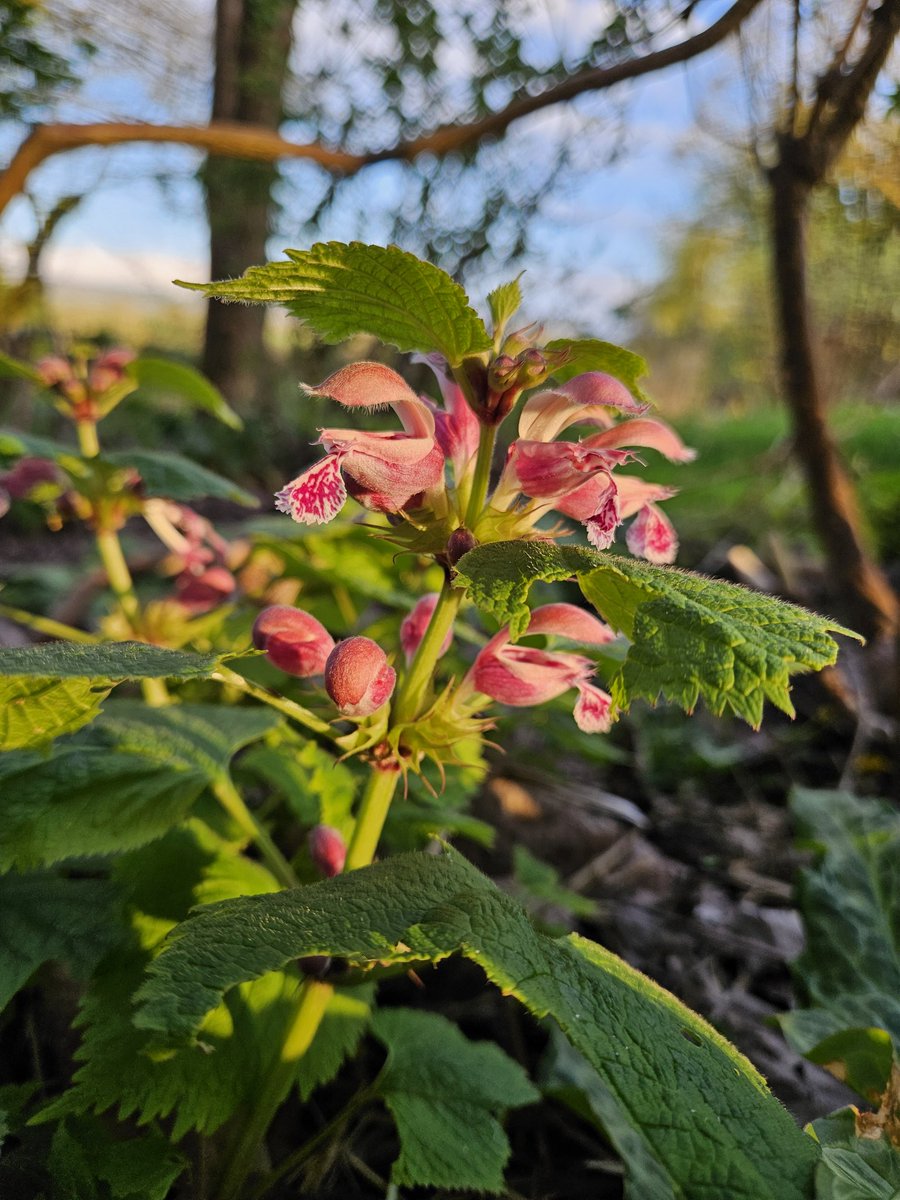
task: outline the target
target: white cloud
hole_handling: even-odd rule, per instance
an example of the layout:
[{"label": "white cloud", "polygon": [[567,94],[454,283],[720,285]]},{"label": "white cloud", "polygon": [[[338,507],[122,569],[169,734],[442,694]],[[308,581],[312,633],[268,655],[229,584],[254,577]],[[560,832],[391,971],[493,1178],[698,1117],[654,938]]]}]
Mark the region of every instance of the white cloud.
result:
[{"label": "white cloud", "polygon": [[[203,303],[197,295],[172,285],[173,279],[200,280],[208,279],[208,264],[202,260],[150,251],[115,251],[97,244],[83,244],[50,246],[44,255],[41,273],[46,284],[53,289],[93,289],[164,298],[175,303]],[[0,261],[0,269],[14,277],[22,272],[25,262],[24,246],[5,246]]]}]

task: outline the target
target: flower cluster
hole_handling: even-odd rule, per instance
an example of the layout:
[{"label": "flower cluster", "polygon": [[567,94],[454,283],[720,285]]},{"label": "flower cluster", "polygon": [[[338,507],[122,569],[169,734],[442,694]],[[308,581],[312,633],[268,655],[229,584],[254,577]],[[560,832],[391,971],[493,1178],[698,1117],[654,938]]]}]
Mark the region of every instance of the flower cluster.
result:
[{"label": "flower cluster", "polygon": [[[438,354],[419,357],[435,374],[442,402],[416,393],[397,373],[381,363],[364,362],[341,368],[316,387],[303,387],[306,396],[334,401],[347,409],[391,409],[400,429],[376,432],[334,427],[320,429],[318,441],[325,454],[277,493],[275,506],[303,525],[333,520],[350,496],[368,510],[389,515],[393,539],[434,557],[452,578],[456,562],[477,544],[500,540],[554,537],[538,524],[552,511],[582,523],[588,542],[599,551],[608,549],[627,520],[626,545],[633,554],[655,563],[671,563],[677,552],[677,535],[660,506],[675,490],[646,480],[631,471],[643,450],[654,450],[673,462],[689,462],[694,453],[619,380],[598,370],[567,377],[567,349],[541,350],[529,343],[536,330],[523,330],[504,339],[498,353],[470,359],[455,371]],[[506,626],[487,642],[461,680],[442,694],[432,713],[461,727],[491,700],[515,707],[538,704],[575,690],[574,718],[582,731],[608,731],[614,713],[611,697],[593,682],[594,663],[582,654],[535,644],[534,638],[561,638],[594,647],[611,641],[614,632],[600,620],[572,604],[548,604],[533,611],[524,642],[515,645]],[[274,664],[299,676],[323,675],[326,690],[342,715],[365,719],[388,702],[398,678],[381,648],[365,636],[336,643],[310,614],[279,607],[260,614],[253,639]],[[421,598],[401,623],[399,640],[409,673],[416,674],[416,654],[440,602],[432,593]],[[495,430],[529,390],[519,412],[518,428],[492,489],[488,478]],[[430,648],[438,657],[450,649],[452,629],[443,627],[442,643]],[[545,386],[555,373],[563,378],[557,386]],[[403,522],[415,533],[403,540]],[[397,711],[408,715],[408,706],[401,700]]]},{"label": "flower cluster", "polygon": [[[648,407],[636,401],[623,383],[601,372],[586,372],[557,387],[534,394],[522,406],[517,438],[508,449],[506,461],[485,513],[513,513],[515,520],[507,527],[518,536],[527,535],[551,509],[583,523],[589,542],[601,551],[613,544],[619,524],[634,516],[625,540],[631,553],[659,564],[674,561],[678,537],[658,505],[674,491],[618,469],[639,460],[636,449],[654,449],[675,463],[691,461],[693,454],[669,426],[645,414]],[[322,428],[318,441],[326,455],[276,493],[276,507],[302,524],[326,523],[338,514],[349,494],[367,509],[398,515],[424,510],[443,519],[451,511],[462,521],[462,505],[477,453],[482,425],[443,359],[432,354],[424,360],[435,370],[444,404],[417,395],[396,372],[381,364],[363,362],[340,369],[316,388],[304,388],[310,397],[329,398],[348,408],[392,408],[401,422],[400,432],[365,432],[343,428]],[[559,438],[574,426],[592,426],[599,431],[578,442]],[[452,485],[448,481],[445,465],[452,467]]]},{"label": "flower cluster", "polygon": [[[36,366],[43,385],[57,394],[59,407],[77,421],[95,420],[112,406],[113,393],[126,383],[126,369],[135,357],[134,351],[123,348],[113,348],[89,359],[52,356],[42,359]],[[135,385],[128,383],[128,391]]]}]

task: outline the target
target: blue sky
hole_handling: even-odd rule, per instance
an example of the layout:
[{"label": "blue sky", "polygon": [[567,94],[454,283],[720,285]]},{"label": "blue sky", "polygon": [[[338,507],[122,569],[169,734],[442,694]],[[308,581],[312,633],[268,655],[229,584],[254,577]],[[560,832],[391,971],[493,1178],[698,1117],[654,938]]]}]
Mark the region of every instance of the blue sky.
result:
[{"label": "blue sky", "polygon": [[[692,99],[701,89],[702,74],[721,69],[721,60],[701,67],[675,68],[617,90],[615,100],[624,99],[628,138],[615,162],[607,165],[585,162],[563,191],[550,195],[533,237],[537,253],[525,265],[527,293],[545,282],[543,305],[561,313],[588,302],[602,316],[654,279],[660,269],[660,246],[691,212],[696,192],[698,155],[687,150],[694,119]],[[59,289],[72,282],[183,296],[167,284],[173,276],[206,279],[208,271],[205,222],[200,190],[192,178],[201,156],[184,148],[134,145],[108,150],[85,149],[51,159],[33,176],[33,190],[44,200],[89,186],[89,196],[61,226],[45,259],[45,270],[51,285]],[[135,81],[100,78],[88,86],[89,107],[99,112],[124,109],[150,120],[164,116]],[[34,216],[21,198],[6,213],[1,227],[4,262],[16,261],[15,247],[32,233]],[[510,131],[524,149],[540,147],[542,136],[567,118],[562,105],[521,122]],[[368,171],[364,185],[375,195],[389,196],[396,183],[397,168],[388,166]],[[328,237],[357,237],[358,229],[342,229],[338,216],[321,232]],[[369,240],[386,241],[386,223],[378,220],[374,206]],[[279,258],[283,239],[272,239],[269,255]],[[10,150],[16,139],[7,135],[0,150]],[[712,18],[715,6],[704,5],[704,22]],[[584,109],[598,111],[596,102],[586,100]],[[167,177],[165,187],[153,177]]]}]

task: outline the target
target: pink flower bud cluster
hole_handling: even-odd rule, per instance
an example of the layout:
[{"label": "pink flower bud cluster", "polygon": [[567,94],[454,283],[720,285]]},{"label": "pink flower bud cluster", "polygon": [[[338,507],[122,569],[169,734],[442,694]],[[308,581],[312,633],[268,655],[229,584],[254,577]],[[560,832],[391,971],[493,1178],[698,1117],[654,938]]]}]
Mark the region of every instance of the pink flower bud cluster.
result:
[{"label": "pink flower bud cluster", "polygon": [[264,650],[269,661],[283,671],[301,678],[324,675],[325,689],[340,713],[350,717],[366,717],[380,709],[392,696],[396,682],[396,672],[389,664],[384,650],[373,640],[362,636],[351,637],[337,643],[317,619],[303,610],[279,605],[264,609],[253,624],[252,639],[257,649]]},{"label": "pink flower bud cluster", "polygon": [[45,357],[37,365],[37,370],[45,386],[52,389],[62,397],[76,420],[95,420],[98,415],[96,403],[106,392],[124,378],[126,366],[135,358],[134,352],[124,348],[113,348],[100,354],[86,363],[60,356]]},{"label": "pink flower bud cluster", "polygon": [[237,590],[237,581],[228,566],[231,546],[217,532],[211,522],[186,505],[157,501],[147,505],[148,519],[155,517],[157,530],[174,551],[169,560],[169,569],[176,573],[175,585],[177,602],[193,616],[208,612],[229,600]]}]

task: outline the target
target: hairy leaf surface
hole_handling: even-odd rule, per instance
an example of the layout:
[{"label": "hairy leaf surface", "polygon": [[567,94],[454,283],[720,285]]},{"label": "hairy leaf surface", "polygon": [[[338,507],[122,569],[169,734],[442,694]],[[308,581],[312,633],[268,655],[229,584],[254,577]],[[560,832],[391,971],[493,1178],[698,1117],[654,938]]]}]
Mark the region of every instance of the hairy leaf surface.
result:
[{"label": "hairy leaf surface", "polygon": [[137,702],[112,703],[90,728],[56,743],[50,756],[27,750],[0,757],[0,790],[3,796],[0,826],[0,869],[28,869],[79,856],[103,855],[132,848],[159,837],[184,817],[202,790],[226,768],[231,755],[275,726],[280,718],[269,710],[188,705],[153,710]]},{"label": "hairy leaf surface", "polygon": [[196,819],[157,842],[120,858],[114,872],[131,905],[131,927],[124,942],[99,968],[85,996],[77,1022],[83,1031],[72,1087],[42,1110],[39,1120],[50,1121],[64,1115],[113,1110],[121,1120],[133,1117],[141,1124],[172,1116],[174,1141],[192,1129],[210,1135],[243,1105],[252,1108],[272,1071],[296,1010],[297,978],[278,972],[238,987],[208,1015],[200,1032],[201,1045],[183,1046],[174,1053],[158,1053],[152,1036],[135,1028],[132,1019],[132,996],[165,933],[196,904],[214,897],[254,894],[277,888],[276,880],[261,866],[245,857]]},{"label": "hairy leaf surface", "polygon": [[206,1014],[233,985],[279,969],[292,959],[305,954],[336,954],[358,963],[437,960],[459,951],[481,965],[493,983],[518,997],[536,1016],[552,1015],[609,1089],[627,1124],[671,1179],[677,1196],[728,1196],[732,1200],[798,1200],[809,1196],[817,1149],[773,1098],[752,1066],[705,1022],[656,985],[601,948],[577,936],[557,941],[536,933],[520,908],[455,854],[411,854],[295,891],[231,901],[201,910],[181,925],[151,969],[136,1022],[175,1039],[193,1036]]},{"label": "hairy leaf surface", "polygon": [[541,542],[501,542],[474,549],[458,565],[458,579],[478,606],[509,624],[514,639],[524,634],[529,618],[527,599],[532,583],[576,577],[585,596],[610,625],[627,636],[632,643],[624,661],[609,683],[616,705],[625,709],[638,697],[654,703],[664,697],[691,711],[701,697],[716,716],[729,711],[756,727],[761,721],[765,699],[793,716],[789,676],[831,665],[839,650],[830,632],[858,636],[836,623],[798,607],[742,587],[683,571],[584,549]]},{"label": "hairy leaf surface", "polygon": [[327,342],[335,342],[365,332],[403,351],[440,352],[451,365],[458,365],[465,356],[490,348],[491,341],[481,319],[471,307],[463,290],[443,271],[394,246],[382,247],[355,242],[348,244],[333,242],[315,244],[307,251],[287,250],[288,260],[250,268],[240,279],[187,286],[221,300],[284,304]]},{"label": "hairy leaf surface", "polygon": [[0,676],[34,676],[48,678],[98,679],[102,681],[120,681],[147,678],[204,678],[214,673],[220,661],[220,655],[173,650],[140,642],[124,642],[89,644],[58,641],[20,648],[0,648]]}]

